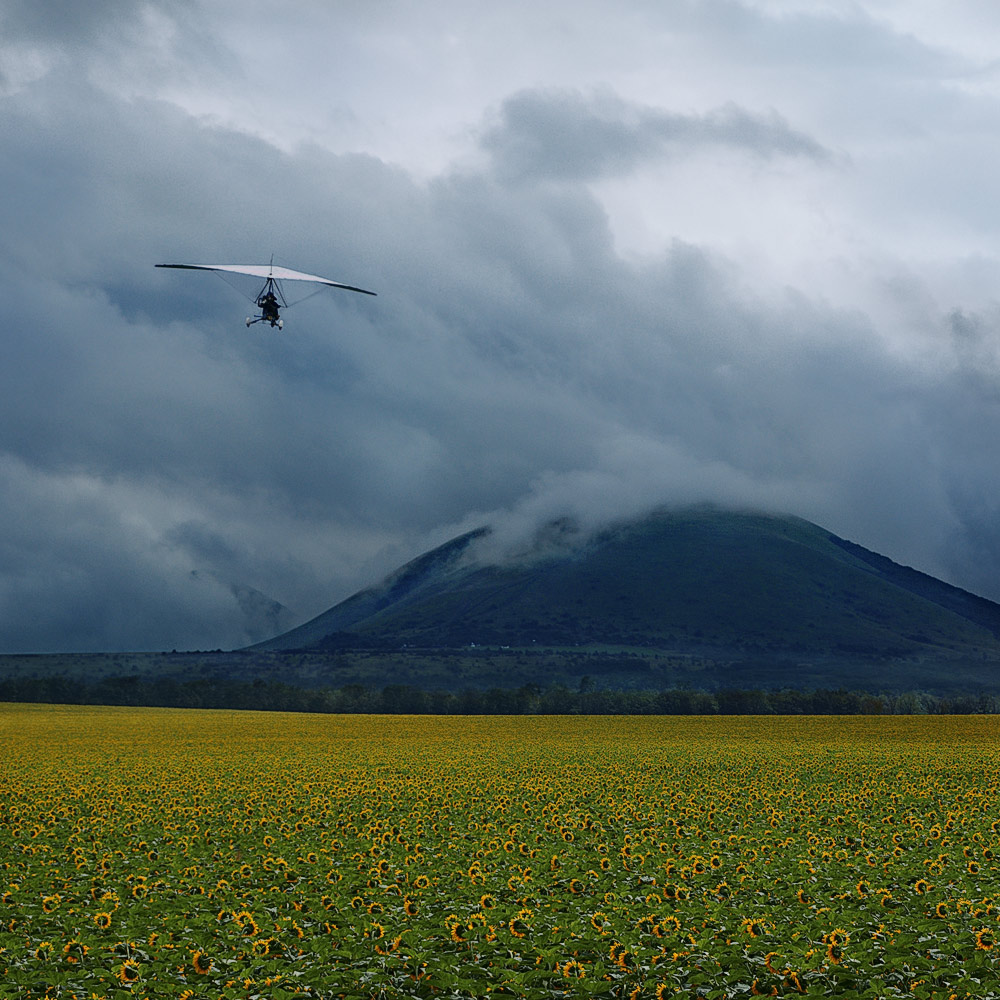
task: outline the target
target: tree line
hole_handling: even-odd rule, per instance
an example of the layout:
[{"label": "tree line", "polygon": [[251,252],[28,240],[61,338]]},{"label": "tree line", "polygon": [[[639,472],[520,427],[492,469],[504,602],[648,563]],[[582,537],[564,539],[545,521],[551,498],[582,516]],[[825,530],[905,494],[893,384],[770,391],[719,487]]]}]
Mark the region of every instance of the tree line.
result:
[{"label": "tree line", "polygon": [[60,676],[0,679],[0,702],[285,711],[339,714],[580,715],[770,715],[1000,714],[1000,696],[988,693],[933,694],[917,691],[878,694],[843,690],[799,690],[725,689],[712,692],[691,689],[643,690],[595,690],[582,683],[579,689],[528,684],[515,689],[493,688],[487,690],[427,691],[409,685],[386,685],[382,689],[353,684],[337,688],[310,689],[261,680],[245,681],[218,678],[183,681],[144,679],[136,676],[110,677],[91,682]]}]

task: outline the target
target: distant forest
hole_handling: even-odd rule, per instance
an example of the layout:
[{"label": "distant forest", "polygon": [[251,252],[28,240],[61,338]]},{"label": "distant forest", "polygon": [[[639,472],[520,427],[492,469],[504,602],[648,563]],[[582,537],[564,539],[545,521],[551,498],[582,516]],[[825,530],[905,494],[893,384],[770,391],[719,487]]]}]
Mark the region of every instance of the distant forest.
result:
[{"label": "distant forest", "polygon": [[65,676],[0,679],[0,702],[194,708],[349,714],[534,715],[860,715],[903,714],[1000,714],[1000,696],[989,694],[940,695],[914,691],[886,695],[842,690],[791,690],[732,689],[709,692],[688,689],[650,690],[588,690],[585,682],[576,690],[556,684],[544,688],[530,683],[515,689],[464,690],[460,692],[426,691],[408,685],[389,685],[379,688],[352,684],[337,688],[307,689],[275,682],[229,680],[218,678],[185,681],[149,680],[133,676],[108,677],[89,683]]}]

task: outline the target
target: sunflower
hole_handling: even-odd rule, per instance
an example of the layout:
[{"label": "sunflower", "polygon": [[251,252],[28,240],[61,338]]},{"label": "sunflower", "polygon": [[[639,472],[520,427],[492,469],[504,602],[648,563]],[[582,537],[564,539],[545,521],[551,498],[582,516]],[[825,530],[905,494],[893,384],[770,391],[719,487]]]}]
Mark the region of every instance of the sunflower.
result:
[{"label": "sunflower", "polygon": [[602,935],[607,933],[604,929],[608,921],[605,913],[598,911],[591,916],[590,921],[591,926]]},{"label": "sunflower", "polygon": [[427,888],[430,884],[430,880],[428,876],[424,874],[422,874],[413,881],[414,888],[421,889]]},{"label": "sunflower", "polygon": [[375,949],[378,954],[387,955],[394,953],[398,950],[402,942],[402,933],[393,938],[391,942],[383,948],[381,945],[376,945]]},{"label": "sunflower", "polygon": [[57,894],[43,897],[42,905],[43,911],[47,914],[51,914],[58,908],[62,898]]},{"label": "sunflower", "polygon": [[976,949],[986,951],[994,950],[995,942],[994,932],[988,928],[983,928],[976,933]]},{"label": "sunflower", "polygon": [[945,918],[948,914],[948,906],[946,902],[942,901],[935,906],[935,916],[939,918]]},{"label": "sunflower", "polygon": [[827,951],[827,956],[832,963],[836,964],[840,964],[844,954],[842,946],[831,942],[828,946]]},{"label": "sunflower", "polygon": [[789,971],[787,975],[787,980],[798,993],[805,993],[805,989],[796,971]]},{"label": "sunflower", "polygon": [[192,964],[196,973],[200,975],[206,975],[211,971],[213,964],[212,959],[202,951],[198,950],[192,954]]},{"label": "sunflower", "polygon": [[914,891],[919,894],[923,894],[930,890],[933,887],[924,879],[918,879],[914,884]]},{"label": "sunflower", "polygon": [[638,968],[638,964],[635,956],[629,950],[622,948],[618,953],[616,963],[621,970],[627,973],[635,972]]},{"label": "sunflower", "polygon": [[658,1000],[665,1000],[673,994],[673,988],[667,983],[661,983],[655,988],[654,997]]},{"label": "sunflower", "polygon": [[479,904],[482,909],[489,910],[494,909],[497,904],[496,898],[490,894],[485,894],[480,897]]},{"label": "sunflower", "polygon": [[259,938],[253,942],[252,946],[253,954],[260,956],[268,955],[270,948],[271,938]]},{"label": "sunflower", "polygon": [[252,937],[259,933],[259,928],[252,914],[248,911],[244,910],[234,914],[234,919],[241,928],[244,935]]},{"label": "sunflower", "polygon": [[89,951],[89,947],[83,944],[77,939],[73,938],[63,947],[63,952],[66,957],[66,961],[72,964],[75,964],[84,959]]},{"label": "sunflower", "polygon": [[111,913],[104,911],[94,914],[93,919],[94,924],[101,930],[106,930],[110,928],[111,924]]},{"label": "sunflower", "polygon": [[561,967],[561,973],[565,979],[575,978],[579,979],[586,978],[585,968],[578,960],[570,959]]},{"label": "sunflower", "polygon": [[509,920],[508,927],[510,931],[515,937],[524,938],[530,929],[530,925],[520,917],[516,917]]},{"label": "sunflower", "polygon": [[139,980],[141,976],[141,970],[137,962],[131,959],[126,959],[119,968],[117,974],[118,979],[123,983],[133,983]]}]

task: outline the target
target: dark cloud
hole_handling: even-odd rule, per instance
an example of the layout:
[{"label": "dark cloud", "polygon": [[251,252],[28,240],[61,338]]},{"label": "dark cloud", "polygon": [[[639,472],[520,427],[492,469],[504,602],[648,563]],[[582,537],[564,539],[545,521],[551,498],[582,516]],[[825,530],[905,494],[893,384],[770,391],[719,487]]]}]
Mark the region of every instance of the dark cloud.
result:
[{"label": "dark cloud", "polygon": [[[5,0],[0,6],[0,26],[7,42],[78,45],[92,44],[106,36],[107,32],[117,32],[125,25],[133,24],[140,19],[149,5],[129,0],[96,0],[92,2],[67,4],[56,0]],[[189,6],[181,0],[175,0],[174,7]]]},{"label": "dark cloud", "polygon": [[[715,499],[790,510],[953,581],[985,580],[1000,551],[994,524],[1000,414],[985,363],[998,339],[997,317],[967,313],[926,318],[944,363],[932,369],[888,348],[868,317],[798,292],[748,290],[729,260],[678,240],[659,255],[629,261],[616,254],[608,217],[583,181],[670,149],[720,143],[759,155],[823,157],[822,150],[784,124],[729,109],[702,118],[648,111],[607,96],[605,112],[588,98],[523,94],[510,101],[487,142],[515,186],[490,171],[450,172],[424,182],[371,156],[336,155],[308,145],[286,153],[246,134],[205,123],[162,102],[114,98],[63,68],[0,103],[0,173],[8,214],[0,234],[0,268],[9,294],[0,382],[0,614],[5,649],[212,648],[239,645],[294,611],[304,619],[459,529],[494,520],[501,541],[532,534],[539,521],[567,513],[590,525],[663,503]],[[288,311],[283,332],[244,327],[245,298],[212,275],[154,270],[163,260],[266,260],[272,251],[280,262],[378,290],[377,299],[330,291]],[[963,537],[985,539],[975,562]],[[517,107],[548,116],[549,146],[541,123]]]},{"label": "dark cloud", "polygon": [[816,140],[793,128],[774,111],[759,116],[731,103],[701,115],[681,114],[630,103],[609,92],[586,96],[577,91],[531,90],[516,94],[504,100],[496,120],[481,136],[481,145],[491,154],[498,174],[507,179],[589,180],[627,174],[645,162],[663,156],[682,156],[707,147],[730,147],[759,157],[802,156],[822,163],[831,156]]}]

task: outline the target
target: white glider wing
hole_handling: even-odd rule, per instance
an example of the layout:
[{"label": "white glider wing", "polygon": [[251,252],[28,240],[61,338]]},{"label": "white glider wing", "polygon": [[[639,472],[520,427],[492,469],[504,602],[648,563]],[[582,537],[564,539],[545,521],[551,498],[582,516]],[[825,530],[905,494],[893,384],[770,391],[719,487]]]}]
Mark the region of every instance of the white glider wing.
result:
[{"label": "white glider wing", "polygon": [[334,281],[327,278],[302,272],[279,266],[264,265],[204,264],[165,263],[154,265],[158,267],[225,272],[248,275],[265,279],[271,278],[280,281],[290,280],[311,282],[374,296],[376,293],[365,289]]}]

